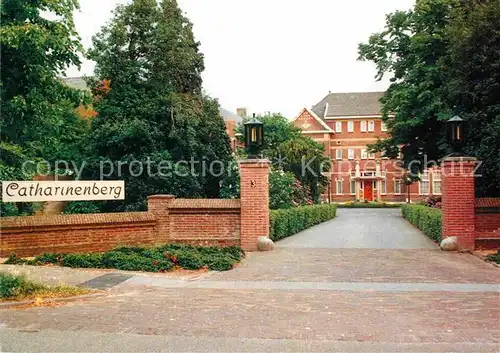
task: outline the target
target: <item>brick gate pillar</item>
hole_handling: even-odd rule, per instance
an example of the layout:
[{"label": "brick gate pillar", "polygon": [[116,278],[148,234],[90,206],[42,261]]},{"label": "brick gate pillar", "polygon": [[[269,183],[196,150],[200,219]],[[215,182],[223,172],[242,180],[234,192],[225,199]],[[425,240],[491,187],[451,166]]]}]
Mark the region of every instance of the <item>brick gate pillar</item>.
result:
[{"label": "brick gate pillar", "polygon": [[155,230],[155,241],[163,241],[168,242],[170,235],[170,226],[169,211],[169,207],[175,197],[172,195],[152,195],[147,197],[148,207],[148,212],[152,213],[155,217],[156,221]]},{"label": "brick gate pillar", "polygon": [[261,236],[269,237],[269,171],[270,161],[261,159],[248,159],[239,161],[240,167],[240,186],[241,208],[241,229],[240,233],[241,239],[241,246],[244,251],[257,251],[257,239]]},{"label": "brick gate pillar", "polygon": [[474,171],[477,161],[474,157],[445,157],[441,165],[442,171],[442,234],[443,238],[452,236],[456,236],[458,240],[458,245],[460,250],[473,250],[475,246],[475,203],[474,180]]}]

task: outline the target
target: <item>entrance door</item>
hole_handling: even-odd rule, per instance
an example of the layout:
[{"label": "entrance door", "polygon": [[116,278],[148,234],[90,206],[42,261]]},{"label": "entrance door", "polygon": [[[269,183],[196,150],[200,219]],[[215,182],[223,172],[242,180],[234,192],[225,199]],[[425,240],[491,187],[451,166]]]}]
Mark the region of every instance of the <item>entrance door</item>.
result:
[{"label": "entrance door", "polygon": [[373,201],[373,182],[370,180],[365,180],[364,182],[363,180],[364,188],[364,200],[371,201]]}]

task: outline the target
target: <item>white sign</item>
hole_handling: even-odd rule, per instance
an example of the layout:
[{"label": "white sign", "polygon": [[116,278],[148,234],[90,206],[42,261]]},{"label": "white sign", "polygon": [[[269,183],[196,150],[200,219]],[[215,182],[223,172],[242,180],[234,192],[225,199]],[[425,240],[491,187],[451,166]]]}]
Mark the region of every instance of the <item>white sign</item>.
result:
[{"label": "white sign", "polygon": [[2,202],[22,202],[45,201],[73,201],[96,200],[123,200],[125,195],[124,185],[124,181],[2,181]]}]

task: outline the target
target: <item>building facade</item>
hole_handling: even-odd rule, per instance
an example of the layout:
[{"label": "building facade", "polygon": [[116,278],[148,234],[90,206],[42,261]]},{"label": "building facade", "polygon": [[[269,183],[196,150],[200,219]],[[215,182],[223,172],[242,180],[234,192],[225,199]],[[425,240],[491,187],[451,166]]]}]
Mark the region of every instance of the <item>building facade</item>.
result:
[{"label": "building facade", "polygon": [[406,172],[401,161],[387,158],[378,153],[372,153],[368,151],[367,145],[375,143],[379,139],[383,139],[389,137],[387,129],[382,119],[380,99],[384,92],[363,92],[361,93],[330,93],[310,109],[304,108],[294,120],[294,125],[300,128],[302,132],[323,145],[331,161],[331,169],[327,176],[330,181],[330,186],[322,197],[333,202],[356,201],[385,201],[394,202],[417,201],[425,198],[430,195],[441,195],[441,175],[439,169],[428,169],[420,176],[421,180],[410,185],[406,185],[404,181]]}]

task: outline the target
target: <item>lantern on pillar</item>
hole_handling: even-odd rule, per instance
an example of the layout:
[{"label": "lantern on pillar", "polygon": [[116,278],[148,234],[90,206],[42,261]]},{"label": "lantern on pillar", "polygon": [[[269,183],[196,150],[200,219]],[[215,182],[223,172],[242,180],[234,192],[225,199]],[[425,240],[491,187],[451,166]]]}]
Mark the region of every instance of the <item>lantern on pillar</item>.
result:
[{"label": "lantern on pillar", "polygon": [[447,121],[446,124],[447,136],[449,144],[452,146],[454,156],[462,156],[462,149],[464,141],[464,121],[459,116],[455,116]]},{"label": "lantern on pillar", "polygon": [[263,123],[255,118],[255,114],[253,114],[253,118],[244,124],[245,140],[245,145],[247,149],[249,154],[248,159],[254,159],[258,158],[258,153],[260,149],[263,145],[264,138]]}]

